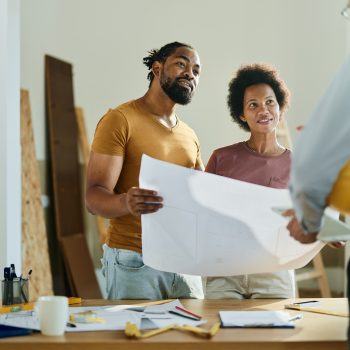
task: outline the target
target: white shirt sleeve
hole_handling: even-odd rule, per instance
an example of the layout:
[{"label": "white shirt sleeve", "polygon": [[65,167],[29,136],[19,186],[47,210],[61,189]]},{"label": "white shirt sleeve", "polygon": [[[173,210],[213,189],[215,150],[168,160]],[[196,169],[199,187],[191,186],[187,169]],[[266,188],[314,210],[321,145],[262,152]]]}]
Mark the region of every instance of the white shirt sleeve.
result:
[{"label": "white shirt sleeve", "polygon": [[319,102],[311,117],[296,141],[295,148],[292,158],[292,169],[290,187],[291,194],[297,218],[307,232],[318,232],[322,225],[322,219],[327,197],[330,192],[340,170],[350,158],[350,57],[337,73],[334,79]]}]

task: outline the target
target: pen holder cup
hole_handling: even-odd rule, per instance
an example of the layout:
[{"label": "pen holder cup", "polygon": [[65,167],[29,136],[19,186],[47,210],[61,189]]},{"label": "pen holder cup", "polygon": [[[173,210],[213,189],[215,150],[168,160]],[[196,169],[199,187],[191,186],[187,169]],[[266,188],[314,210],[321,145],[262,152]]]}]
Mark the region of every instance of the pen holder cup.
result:
[{"label": "pen holder cup", "polygon": [[2,305],[9,305],[25,303],[29,302],[29,279],[24,279],[16,278],[12,280],[1,280],[2,298]]}]

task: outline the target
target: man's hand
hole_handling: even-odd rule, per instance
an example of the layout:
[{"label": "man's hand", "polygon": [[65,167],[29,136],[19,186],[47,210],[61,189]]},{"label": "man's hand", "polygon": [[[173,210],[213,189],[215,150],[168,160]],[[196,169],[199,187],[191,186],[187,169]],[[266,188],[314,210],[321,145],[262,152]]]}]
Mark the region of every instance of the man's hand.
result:
[{"label": "man's hand", "polygon": [[295,215],[295,211],[292,209],[288,209],[283,212],[282,215],[286,217],[290,217],[290,220],[287,226],[287,228],[290,232],[290,236],[301,243],[303,243],[307,244],[315,242],[317,239],[318,232],[312,233],[308,233],[303,230],[297,219]]},{"label": "man's hand", "polygon": [[152,213],[157,211],[163,207],[162,200],[163,202],[163,198],[159,196],[156,191],[144,189],[136,187],[132,187],[127,191],[125,198],[125,204],[130,214],[137,216],[144,214]]},{"label": "man's hand", "polygon": [[292,237],[301,243],[307,244],[315,242],[317,239],[318,232],[308,233],[303,230],[297,219],[295,215],[290,219],[290,220],[287,226],[287,228],[290,232],[290,236]]}]

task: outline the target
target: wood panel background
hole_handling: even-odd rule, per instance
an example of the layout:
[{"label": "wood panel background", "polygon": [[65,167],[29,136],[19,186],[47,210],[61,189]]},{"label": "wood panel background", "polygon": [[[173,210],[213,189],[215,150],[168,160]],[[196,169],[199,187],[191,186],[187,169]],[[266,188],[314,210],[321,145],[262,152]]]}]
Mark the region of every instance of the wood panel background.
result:
[{"label": "wood panel background", "polygon": [[41,201],[41,191],[38,165],[36,157],[29,96],[28,90],[21,90],[21,147],[22,169],[22,272],[25,277],[31,268],[33,272],[30,279],[29,288],[29,292],[30,300],[35,301],[39,295],[52,295],[53,291],[52,286],[52,279],[48,249],[48,242],[44,216],[44,211]]}]

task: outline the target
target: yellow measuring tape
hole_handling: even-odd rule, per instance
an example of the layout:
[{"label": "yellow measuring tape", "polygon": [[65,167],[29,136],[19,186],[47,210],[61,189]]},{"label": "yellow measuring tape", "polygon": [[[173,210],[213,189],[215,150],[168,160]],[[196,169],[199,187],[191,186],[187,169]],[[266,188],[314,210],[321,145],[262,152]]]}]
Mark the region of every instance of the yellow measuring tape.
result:
[{"label": "yellow measuring tape", "polygon": [[220,327],[220,323],[216,323],[208,330],[198,327],[187,325],[180,325],[174,324],[154,330],[142,333],[136,325],[127,321],[125,328],[125,336],[132,338],[143,339],[151,337],[165,332],[172,329],[191,332],[197,335],[209,338],[213,337],[218,331]]}]

